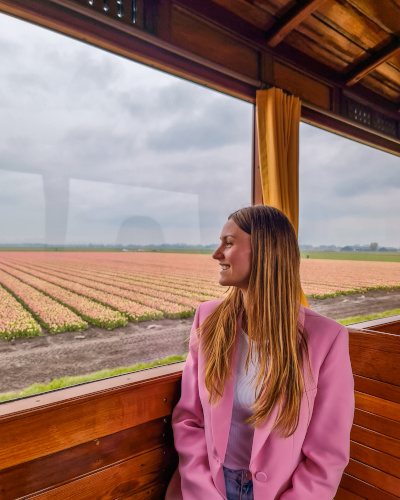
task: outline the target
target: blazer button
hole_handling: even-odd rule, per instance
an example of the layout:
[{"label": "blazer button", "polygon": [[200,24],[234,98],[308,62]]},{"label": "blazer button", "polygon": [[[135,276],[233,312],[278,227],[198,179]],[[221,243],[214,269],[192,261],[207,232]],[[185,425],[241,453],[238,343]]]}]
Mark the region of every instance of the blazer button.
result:
[{"label": "blazer button", "polygon": [[266,474],[263,472],[257,472],[255,475],[256,480],[261,482],[265,482],[267,478]]}]

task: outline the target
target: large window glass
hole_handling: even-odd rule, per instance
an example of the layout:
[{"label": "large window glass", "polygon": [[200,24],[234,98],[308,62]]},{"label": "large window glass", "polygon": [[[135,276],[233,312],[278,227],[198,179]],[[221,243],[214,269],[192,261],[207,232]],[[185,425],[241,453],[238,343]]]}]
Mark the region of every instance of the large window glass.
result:
[{"label": "large window glass", "polygon": [[218,266],[210,254],[219,241],[220,230],[230,212],[250,204],[252,105],[138,64],[74,40],[0,14],[0,176],[0,362],[2,367],[0,401],[120,373],[176,354],[167,361],[182,360],[195,308],[201,301],[223,296],[218,283]]},{"label": "large window glass", "polygon": [[327,316],[342,320],[346,324],[400,313],[400,158],[302,123],[300,137],[300,210],[299,241],[302,252],[302,279],[304,292],[310,295],[309,301],[312,308]]}]

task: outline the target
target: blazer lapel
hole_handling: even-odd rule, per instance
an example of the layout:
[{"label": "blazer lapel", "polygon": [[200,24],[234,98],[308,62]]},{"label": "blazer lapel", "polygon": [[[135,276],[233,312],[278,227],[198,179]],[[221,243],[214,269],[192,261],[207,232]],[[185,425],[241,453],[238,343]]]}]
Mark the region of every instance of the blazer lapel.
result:
[{"label": "blazer lapel", "polygon": [[271,429],[278,415],[279,405],[275,405],[267,419],[260,425],[256,427],[254,432],[253,443],[250,462],[250,470],[254,462],[268,438],[271,432]]},{"label": "blazer lapel", "polygon": [[217,457],[223,463],[225,456],[227,446],[232,415],[235,372],[236,368],[238,351],[238,342],[242,324],[242,311],[240,311],[237,322],[237,326],[235,344],[232,361],[232,376],[227,379],[225,385],[223,395],[217,405],[211,405],[211,425],[214,444]]}]

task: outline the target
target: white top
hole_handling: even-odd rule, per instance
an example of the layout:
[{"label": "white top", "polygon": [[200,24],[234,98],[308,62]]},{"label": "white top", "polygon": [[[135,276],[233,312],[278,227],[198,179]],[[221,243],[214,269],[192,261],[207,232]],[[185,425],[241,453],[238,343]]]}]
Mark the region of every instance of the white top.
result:
[{"label": "white top", "polygon": [[253,377],[256,372],[256,368],[250,358],[248,370],[247,374],[245,370],[245,365],[249,344],[249,339],[247,334],[242,330],[239,340],[237,360],[235,374],[232,417],[227,447],[226,453],[224,461],[224,466],[232,470],[245,469],[249,469],[254,432],[254,428],[244,422],[254,413],[250,408],[254,403],[256,398],[256,394],[255,390],[252,386]]}]

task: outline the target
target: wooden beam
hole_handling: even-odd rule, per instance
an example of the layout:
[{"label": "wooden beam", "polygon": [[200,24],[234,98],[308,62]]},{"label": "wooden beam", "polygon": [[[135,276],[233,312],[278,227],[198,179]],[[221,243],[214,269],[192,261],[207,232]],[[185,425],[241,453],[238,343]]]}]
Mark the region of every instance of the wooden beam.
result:
[{"label": "wooden beam", "polygon": [[307,0],[307,1],[298,3],[284,15],[279,20],[267,35],[268,44],[271,48],[277,45],[293,30],[322,5],[327,0]]},{"label": "wooden beam", "polygon": [[347,76],[346,83],[347,86],[351,86],[356,83],[365,76],[371,72],[376,68],[398,53],[400,50],[400,40],[398,39],[389,44],[385,47],[351,70]]}]

